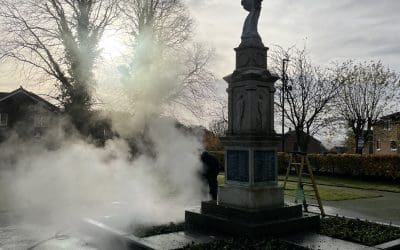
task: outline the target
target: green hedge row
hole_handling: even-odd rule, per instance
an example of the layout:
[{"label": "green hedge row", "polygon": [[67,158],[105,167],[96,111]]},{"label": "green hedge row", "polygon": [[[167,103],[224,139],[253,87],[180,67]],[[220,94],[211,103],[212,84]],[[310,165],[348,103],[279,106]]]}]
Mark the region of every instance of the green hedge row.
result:
[{"label": "green hedge row", "polygon": [[[373,155],[358,155],[354,154],[332,155],[309,154],[309,158],[314,170],[318,173],[323,173],[335,175],[335,174],[359,177],[376,177],[395,180],[400,180],[400,156],[392,155],[377,156]],[[289,154],[278,153],[278,165],[280,173],[284,173],[289,161]],[[220,151],[210,152],[217,157],[221,164],[221,166],[224,166],[224,152]]]}]

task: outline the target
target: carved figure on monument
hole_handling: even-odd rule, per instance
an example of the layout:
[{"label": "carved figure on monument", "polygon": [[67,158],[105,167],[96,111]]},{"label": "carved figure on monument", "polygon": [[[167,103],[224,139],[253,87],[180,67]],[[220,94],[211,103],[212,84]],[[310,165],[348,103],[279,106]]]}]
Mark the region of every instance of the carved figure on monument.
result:
[{"label": "carved figure on monument", "polygon": [[242,123],[244,119],[245,104],[244,95],[243,93],[240,93],[238,97],[236,98],[235,103],[236,114],[234,120],[234,130],[236,131],[240,131],[242,127]]},{"label": "carved figure on monument", "polygon": [[261,4],[262,0],[242,0],[242,4],[245,10],[249,11],[249,14],[246,19],[244,25],[242,35],[242,41],[239,47],[264,47],[260,36],[258,32],[258,22],[261,10]]},{"label": "carved figure on monument", "polygon": [[[265,130],[267,127],[267,102],[267,97],[265,92],[264,91],[258,94],[257,105],[257,116],[256,120],[257,124],[257,128],[261,130]],[[267,131],[262,131],[265,132]]]}]

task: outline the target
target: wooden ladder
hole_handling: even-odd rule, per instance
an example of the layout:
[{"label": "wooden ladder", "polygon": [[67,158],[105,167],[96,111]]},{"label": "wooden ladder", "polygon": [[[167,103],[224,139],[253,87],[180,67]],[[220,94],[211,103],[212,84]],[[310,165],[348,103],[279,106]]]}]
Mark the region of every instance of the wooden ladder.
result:
[{"label": "wooden ladder", "polygon": [[[305,211],[308,212],[308,206],[318,207],[321,213],[321,216],[324,217],[325,213],[319,193],[315,179],[312,171],[312,167],[309,160],[307,153],[295,152],[291,152],[290,154],[288,167],[287,168],[283,186],[284,190],[294,190],[292,189],[286,189],[286,185],[289,180],[288,180],[293,167],[298,178],[297,183],[297,188],[295,196],[294,194],[295,199],[295,203],[298,203],[298,199],[301,198],[303,206]],[[306,198],[314,198],[317,200],[317,204],[307,204]],[[312,182],[303,182],[303,176],[309,176],[311,181]],[[305,190],[303,186],[307,186],[311,187],[311,190]],[[307,172],[303,173],[305,169]]]}]

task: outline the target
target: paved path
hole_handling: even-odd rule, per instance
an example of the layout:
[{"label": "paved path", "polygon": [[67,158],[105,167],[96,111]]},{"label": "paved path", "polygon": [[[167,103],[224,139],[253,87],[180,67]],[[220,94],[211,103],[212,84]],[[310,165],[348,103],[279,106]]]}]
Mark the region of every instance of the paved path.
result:
[{"label": "paved path", "polygon": [[4,213],[0,213],[0,250],[95,250],[95,248],[87,244],[86,241],[79,239],[66,232],[56,232],[56,230],[48,228],[44,225],[38,226],[34,226],[27,224],[18,223],[18,219],[14,218],[8,213],[2,212]]},{"label": "paved path", "polygon": [[[339,201],[323,201],[323,203],[326,213],[331,215],[335,215],[337,214],[342,216],[355,218],[366,219],[371,221],[375,221],[388,224],[392,223],[396,225],[400,225],[400,193],[377,191],[366,190],[365,192],[372,193],[376,193],[382,196],[377,198],[360,199]],[[290,201],[294,198],[285,197],[286,201]],[[352,190],[352,188],[337,188],[339,189],[348,190]],[[363,192],[364,190],[357,189],[357,192]],[[312,211],[316,211],[313,207]]]},{"label": "paved path", "polygon": [[[86,244],[86,242],[65,233],[56,235],[55,230],[47,229],[44,227],[37,227],[15,223],[15,219],[6,213],[0,213],[0,250],[26,250],[40,242],[43,242],[31,250],[51,250],[70,249],[93,250],[94,248]],[[383,196],[376,198],[329,202],[324,202],[325,209],[328,214],[334,215],[338,214],[344,216],[370,220],[385,223],[392,223],[400,226],[400,193],[396,193],[377,191],[364,191],[370,193],[375,192]],[[290,201],[294,198],[286,197],[286,201]],[[43,240],[50,239],[46,241]]]}]

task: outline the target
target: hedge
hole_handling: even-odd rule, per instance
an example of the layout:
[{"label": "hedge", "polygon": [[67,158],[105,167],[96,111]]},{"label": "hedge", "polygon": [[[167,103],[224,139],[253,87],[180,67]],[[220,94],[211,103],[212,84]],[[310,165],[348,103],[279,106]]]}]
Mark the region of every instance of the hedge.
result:
[{"label": "hedge", "polygon": [[[384,155],[380,156],[370,155],[345,154],[339,155],[329,154],[325,155],[317,154],[309,154],[308,156],[312,165],[314,170],[318,173],[336,175],[343,175],[357,177],[375,177],[394,180],[400,180],[400,156],[394,155]],[[283,153],[278,153],[278,167],[280,173],[284,173],[289,161],[289,154]],[[224,166],[224,151],[216,151],[211,153],[218,158],[222,166]]]}]

